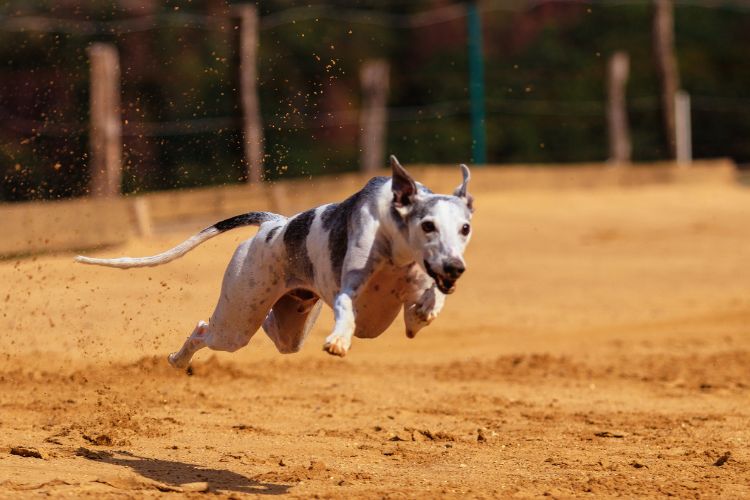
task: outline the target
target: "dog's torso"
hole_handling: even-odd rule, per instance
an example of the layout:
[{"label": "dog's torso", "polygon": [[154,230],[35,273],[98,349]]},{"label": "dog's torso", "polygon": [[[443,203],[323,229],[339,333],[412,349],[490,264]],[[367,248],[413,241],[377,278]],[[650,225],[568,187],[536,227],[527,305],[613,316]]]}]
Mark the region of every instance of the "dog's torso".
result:
[{"label": "dog's torso", "polygon": [[[352,302],[358,319],[354,335],[363,338],[377,337],[394,321],[404,303],[432,281],[399,245],[392,232],[399,230],[397,216],[390,211],[390,177],[375,177],[362,189],[343,202],[323,205],[295,215],[287,219],[274,220],[262,224],[256,236],[245,243],[264,246],[261,257],[269,272],[280,275],[292,295],[300,295],[300,290],[311,292],[332,308],[342,285],[342,271],[347,258],[356,258],[360,254],[366,254],[366,267],[347,271],[361,274],[365,284]],[[375,245],[366,247],[357,245],[358,241],[371,236],[375,231]]]}]

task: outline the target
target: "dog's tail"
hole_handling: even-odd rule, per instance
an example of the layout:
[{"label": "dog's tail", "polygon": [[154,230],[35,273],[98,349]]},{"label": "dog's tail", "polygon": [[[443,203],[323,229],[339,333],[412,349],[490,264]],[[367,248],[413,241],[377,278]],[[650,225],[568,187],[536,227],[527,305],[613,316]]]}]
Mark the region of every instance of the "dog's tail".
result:
[{"label": "dog's tail", "polygon": [[125,257],[109,259],[92,258],[83,256],[75,256],[75,261],[83,264],[98,265],[119,268],[127,268],[155,266],[170,262],[182,256],[194,248],[211,238],[226,231],[243,226],[258,226],[265,222],[283,218],[283,216],[268,212],[250,212],[226,219],[208,227],[171,249],[153,256],[138,258]]}]

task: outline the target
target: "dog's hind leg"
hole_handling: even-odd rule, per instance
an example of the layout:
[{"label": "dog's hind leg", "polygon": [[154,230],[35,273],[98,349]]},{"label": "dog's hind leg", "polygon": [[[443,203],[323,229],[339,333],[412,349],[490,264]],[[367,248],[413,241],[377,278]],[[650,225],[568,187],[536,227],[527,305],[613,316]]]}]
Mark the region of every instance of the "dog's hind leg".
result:
[{"label": "dog's hind leg", "polygon": [[241,244],[236,251],[224,275],[220,297],[214,312],[208,323],[200,322],[178,352],[169,356],[169,363],[176,368],[186,368],[195,352],[204,347],[214,350],[233,352],[245,346],[260,327],[277,298],[286,291],[273,266],[275,261],[268,251],[264,240],[254,238]]},{"label": "dog's hind leg", "polygon": [[171,365],[176,368],[181,369],[187,368],[193,355],[199,350],[206,346],[205,341],[205,335],[208,325],[205,321],[199,321],[191,335],[187,339],[179,351],[171,354],[168,356],[168,360]]},{"label": "dog's hind leg", "polygon": [[296,289],[287,293],[277,300],[263,323],[263,327],[269,338],[273,341],[279,352],[284,354],[298,352],[319,315],[322,305],[318,296],[314,293],[304,289]]}]

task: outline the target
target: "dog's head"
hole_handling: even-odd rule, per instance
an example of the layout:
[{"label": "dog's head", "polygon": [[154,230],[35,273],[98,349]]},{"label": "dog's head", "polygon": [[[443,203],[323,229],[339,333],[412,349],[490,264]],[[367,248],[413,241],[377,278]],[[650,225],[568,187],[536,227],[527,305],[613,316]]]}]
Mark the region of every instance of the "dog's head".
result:
[{"label": "dog's head", "polygon": [[452,195],[433,194],[423,187],[421,189],[395,157],[391,156],[392,177],[393,209],[403,223],[403,233],[413,254],[414,258],[435,281],[436,285],[443,293],[450,294],[455,290],[455,284],[466,268],[463,253],[471,237],[471,218],[473,211],[473,199],[466,189],[471,173],[466,165],[460,165],[463,181],[454,191]]}]

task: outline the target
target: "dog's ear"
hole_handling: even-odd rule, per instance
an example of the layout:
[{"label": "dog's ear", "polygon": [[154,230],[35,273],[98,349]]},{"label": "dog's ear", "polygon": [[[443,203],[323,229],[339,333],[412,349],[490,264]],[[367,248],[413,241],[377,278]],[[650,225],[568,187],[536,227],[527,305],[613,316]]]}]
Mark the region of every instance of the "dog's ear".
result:
[{"label": "dog's ear", "polygon": [[470,170],[465,164],[461,164],[460,167],[462,174],[463,180],[461,184],[454,190],[454,196],[461,198],[466,204],[469,209],[473,212],[473,198],[468,192],[468,183],[471,177]]},{"label": "dog's ear", "polygon": [[392,169],[392,181],[393,203],[397,210],[402,211],[412,204],[417,193],[417,189],[415,181],[401,165],[395,156],[391,154],[390,162]]}]

